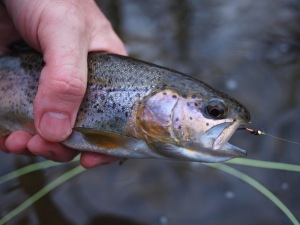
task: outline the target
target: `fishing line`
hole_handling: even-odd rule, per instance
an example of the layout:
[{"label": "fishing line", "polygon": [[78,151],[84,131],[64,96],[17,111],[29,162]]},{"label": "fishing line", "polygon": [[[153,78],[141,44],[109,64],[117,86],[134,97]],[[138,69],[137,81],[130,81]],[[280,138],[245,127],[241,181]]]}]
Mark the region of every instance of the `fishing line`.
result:
[{"label": "fishing line", "polygon": [[260,130],[256,130],[249,128],[245,127],[241,127],[237,129],[240,130],[244,130],[254,135],[263,135],[271,137],[271,138],[287,142],[288,143],[294,144],[300,146],[300,143],[295,141],[290,140],[283,138],[278,137],[265,132]]}]

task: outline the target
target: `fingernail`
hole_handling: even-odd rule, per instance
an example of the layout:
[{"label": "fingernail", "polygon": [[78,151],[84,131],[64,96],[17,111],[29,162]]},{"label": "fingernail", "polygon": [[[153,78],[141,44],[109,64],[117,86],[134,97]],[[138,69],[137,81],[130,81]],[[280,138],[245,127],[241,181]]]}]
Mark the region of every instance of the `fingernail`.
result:
[{"label": "fingernail", "polygon": [[64,140],[71,132],[71,126],[70,119],[68,115],[61,113],[51,112],[47,112],[42,115],[42,117],[40,121],[39,127],[43,137],[49,141],[58,142]]}]

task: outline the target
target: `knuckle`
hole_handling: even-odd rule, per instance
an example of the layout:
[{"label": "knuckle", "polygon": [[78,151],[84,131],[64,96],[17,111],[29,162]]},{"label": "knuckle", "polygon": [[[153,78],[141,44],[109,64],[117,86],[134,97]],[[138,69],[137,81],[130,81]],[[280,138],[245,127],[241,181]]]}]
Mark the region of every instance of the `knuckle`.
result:
[{"label": "knuckle", "polygon": [[64,76],[60,76],[55,80],[54,80],[53,84],[59,95],[62,95],[71,100],[72,100],[73,97],[78,98],[79,96],[79,98],[83,97],[83,96],[85,92],[86,84],[80,79],[75,76],[71,76],[63,75]]},{"label": "knuckle", "polygon": [[[56,77],[52,79],[44,79],[40,80],[40,84],[42,85],[44,90],[43,93],[49,96],[56,96],[56,98],[64,101],[73,102],[81,101],[81,100],[85,93],[86,87],[86,85],[84,81],[77,76],[73,75],[69,73],[57,73],[61,75],[56,75]],[[66,75],[69,74],[71,75]]]}]

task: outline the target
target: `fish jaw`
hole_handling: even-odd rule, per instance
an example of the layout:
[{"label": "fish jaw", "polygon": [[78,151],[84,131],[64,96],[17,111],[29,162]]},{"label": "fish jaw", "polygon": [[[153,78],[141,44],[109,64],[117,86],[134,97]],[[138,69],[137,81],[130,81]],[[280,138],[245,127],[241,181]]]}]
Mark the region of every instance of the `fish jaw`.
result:
[{"label": "fish jaw", "polygon": [[238,157],[246,157],[246,151],[230,144],[228,141],[235,131],[236,129],[241,123],[235,121],[233,122],[225,122],[220,124],[213,127],[203,134],[196,137],[192,140],[187,141],[183,142],[179,145],[159,141],[151,143],[154,150],[162,157],[178,160],[192,161],[199,162],[205,162],[209,163],[222,162]]},{"label": "fish jaw", "polygon": [[213,127],[203,134],[201,136],[199,139],[200,141],[200,145],[207,149],[211,149],[211,150],[214,155],[218,155],[219,152],[220,154],[221,155],[226,155],[231,158],[241,157],[245,157],[247,154],[246,150],[242,149],[231,144],[228,141],[232,136],[236,130],[242,123],[239,121],[234,121],[230,122],[225,122],[220,124]]}]

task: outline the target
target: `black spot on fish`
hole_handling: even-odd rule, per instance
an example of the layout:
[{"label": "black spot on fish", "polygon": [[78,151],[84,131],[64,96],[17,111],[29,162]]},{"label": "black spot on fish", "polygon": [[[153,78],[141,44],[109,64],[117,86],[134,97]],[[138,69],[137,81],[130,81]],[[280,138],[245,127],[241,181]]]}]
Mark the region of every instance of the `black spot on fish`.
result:
[{"label": "black spot on fish", "polygon": [[209,126],[209,123],[206,123],[206,126]]},{"label": "black spot on fish", "polygon": [[172,95],[172,98],[176,99],[178,97],[176,95]]},{"label": "black spot on fish", "polygon": [[194,98],[192,99],[196,98],[196,95],[192,95],[191,98]]},{"label": "black spot on fish", "polygon": [[175,121],[178,122],[179,120],[179,118],[176,118]]},{"label": "black spot on fish", "polygon": [[181,129],[183,127],[179,126],[178,125],[178,129]]},{"label": "black spot on fish", "polygon": [[167,95],[167,93],[165,92],[163,92],[163,95]]},{"label": "black spot on fish", "polygon": [[193,120],[193,118],[191,117],[188,118],[191,120]]},{"label": "black spot on fish", "polygon": [[186,99],[187,97],[187,95],[186,94],[182,94],[182,97]]}]

